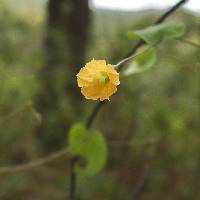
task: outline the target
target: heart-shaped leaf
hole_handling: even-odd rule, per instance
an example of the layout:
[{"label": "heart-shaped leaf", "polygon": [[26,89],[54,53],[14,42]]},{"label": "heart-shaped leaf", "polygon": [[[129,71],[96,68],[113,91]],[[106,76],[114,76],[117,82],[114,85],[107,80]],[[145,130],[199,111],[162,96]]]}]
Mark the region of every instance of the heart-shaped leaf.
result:
[{"label": "heart-shaped leaf", "polygon": [[84,176],[92,176],[96,174],[101,171],[104,167],[107,159],[107,147],[106,142],[103,136],[100,131],[96,130],[87,130],[83,124],[79,123],[73,125],[69,132],[69,147],[71,152],[75,155],[79,156],[85,160],[85,165],[81,165],[78,161],[75,167],[77,173]]},{"label": "heart-shaped leaf", "polygon": [[140,38],[144,40],[147,43],[151,45],[153,45],[157,44],[162,41],[166,41],[171,39],[175,39],[181,37],[185,32],[186,28],[184,23],[178,22],[168,22],[160,24],[151,26],[147,28],[141,30],[129,31],[128,33],[128,37],[134,41],[139,39]]},{"label": "heart-shaped leaf", "polygon": [[141,53],[131,61],[129,63],[125,69],[122,73],[123,76],[129,76],[133,74],[138,73],[145,71],[149,69],[153,66],[156,61],[156,52],[154,48],[152,47],[144,46],[140,48],[139,48],[137,52],[137,53]]}]

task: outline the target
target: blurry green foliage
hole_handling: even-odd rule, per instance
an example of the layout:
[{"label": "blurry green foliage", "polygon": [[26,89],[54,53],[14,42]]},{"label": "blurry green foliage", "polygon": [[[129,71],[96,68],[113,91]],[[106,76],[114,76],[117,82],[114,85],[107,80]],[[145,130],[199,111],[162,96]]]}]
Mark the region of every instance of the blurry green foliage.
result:
[{"label": "blurry green foliage", "polygon": [[[200,95],[200,50],[196,48],[178,41],[169,41],[160,45],[157,52],[159,59],[147,73],[141,73],[122,80],[117,94],[111,98],[111,102],[106,105],[96,120],[94,125],[105,133],[108,144],[116,140],[122,141],[126,140],[129,145],[109,145],[109,157],[106,169],[94,178],[81,178],[79,188],[82,199],[93,199],[100,200],[105,199],[126,200],[132,199],[131,194],[141,172],[143,165],[144,151],[149,151],[149,146],[153,145],[153,149],[158,148],[158,152],[153,159],[150,173],[145,191],[141,199],[147,199],[151,200],[160,199],[166,200],[171,199],[199,199],[200,175],[199,171],[200,163],[200,142],[199,138],[200,120],[200,107],[199,103]],[[45,18],[37,8],[37,13],[32,12],[33,8],[26,5],[26,16],[17,11],[17,7],[12,5],[0,8],[0,91],[0,165],[26,162],[44,154],[38,146],[38,141],[36,135],[37,124],[30,108],[21,109],[27,100],[34,98],[39,88],[38,73],[43,61],[43,34]],[[130,30],[139,30],[149,26],[160,13],[153,11],[144,11],[135,13],[107,11],[93,11],[93,24],[90,36],[90,43],[88,47],[88,58],[105,59],[110,63],[115,64],[132,48],[133,44],[126,38],[126,32]],[[66,198],[66,186],[68,182],[66,158],[39,169],[14,175],[1,175],[0,186],[0,200],[12,200],[17,198],[21,200],[34,199],[56,199],[61,200]],[[199,16],[185,11],[177,11],[168,21],[178,20],[186,23],[187,29],[185,37],[189,40],[199,43]],[[57,109],[58,116],[61,111],[66,118],[70,118],[75,121],[80,121],[83,116],[74,117],[80,114],[73,113],[74,102],[69,101],[68,94],[63,94],[62,103]],[[93,106],[92,102],[82,99],[83,111],[85,116],[89,114]],[[47,136],[46,141],[53,137],[65,141],[59,134],[59,126],[52,134]],[[49,118],[49,127],[51,130],[51,123],[58,119],[52,114]],[[49,73],[60,73],[62,77],[66,76],[57,70]],[[13,111],[17,114],[12,115]]]}]

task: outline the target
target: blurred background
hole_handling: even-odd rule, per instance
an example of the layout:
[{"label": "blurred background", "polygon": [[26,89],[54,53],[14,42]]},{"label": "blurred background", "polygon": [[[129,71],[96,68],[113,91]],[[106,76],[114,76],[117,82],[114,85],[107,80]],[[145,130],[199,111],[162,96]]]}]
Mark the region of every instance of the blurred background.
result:
[{"label": "blurred background", "polygon": [[[0,162],[1,166],[23,163],[33,160],[62,148],[66,146],[66,136],[68,128],[77,121],[85,121],[94,106],[95,102],[84,99],[77,87],[75,75],[84,64],[93,58],[98,59],[105,59],[110,63],[117,63],[134,45],[126,36],[127,31],[135,29],[141,29],[152,24],[168,7],[176,3],[175,0],[166,1],[144,0],[95,0],[91,1],[81,0],[0,0]],[[95,177],[78,179],[78,194],[82,200],[90,199],[101,200],[129,200],[135,198],[136,187],[141,181],[142,189],[141,200],[196,200],[200,199],[200,106],[200,49],[180,41],[174,41],[161,44],[158,48],[158,60],[153,69],[122,80],[117,94],[112,97],[110,102],[102,109],[95,121],[94,127],[101,129],[107,139],[109,146],[109,159],[104,171]],[[62,200],[67,199],[69,181],[68,158],[64,157],[52,163],[24,172],[0,174],[0,200],[6,200]],[[185,23],[187,27],[186,39],[200,44],[200,1],[192,0],[169,17],[166,21],[180,21]]]}]

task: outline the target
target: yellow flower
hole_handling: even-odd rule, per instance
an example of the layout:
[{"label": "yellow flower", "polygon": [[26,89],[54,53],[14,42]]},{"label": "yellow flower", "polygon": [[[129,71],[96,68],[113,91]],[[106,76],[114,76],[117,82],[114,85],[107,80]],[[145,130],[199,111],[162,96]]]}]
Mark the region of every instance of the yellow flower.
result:
[{"label": "yellow flower", "polygon": [[119,73],[115,70],[111,64],[106,64],[106,60],[93,60],[89,62],[84,66],[86,67],[81,68],[78,74],[77,73],[77,78],[78,86],[81,87],[81,92],[87,99],[91,99],[95,100],[99,99],[102,101],[106,99],[109,99],[110,96],[117,91],[117,87],[116,86],[120,84],[119,77]]}]

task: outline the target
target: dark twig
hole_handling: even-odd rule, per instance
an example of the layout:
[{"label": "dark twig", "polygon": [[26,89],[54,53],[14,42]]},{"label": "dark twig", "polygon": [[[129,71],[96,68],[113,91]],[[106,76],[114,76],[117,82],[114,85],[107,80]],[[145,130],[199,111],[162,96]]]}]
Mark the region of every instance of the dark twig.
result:
[{"label": "dark twig", "polygon": [[[86,122],[87,129],[88,127],[89,129],[92,125],[100,110],[103,106],[106,102],[105,100],[96,104],[96,105],[92,111],[92,112],[88,118],[88,119]],[[161,23],[174,12],[182,5],[188,1],[189,0],[181,0],[170,9],[157,19],[154,23],[155,24],[159,24]],[[72,181],[71,179],[70,184],[73,184],[73,188],[71,185],[70,188],[70,200],[75,200],[76,184],[75,185],[76,181],[75,182],[76,177],[75,175],[71,175]],[[122,60],[128,57],[129,57],[135,53],[139,47],[146,43],[142,40],[139,40],[134,46],[127,54]],[[118,72],[119,71],[122,69],[123,65],[122,65],[118,68]],[[71,163],[72,169],[74,165],[74,163],[75,162]],[[71,174],[73,172],[74,174],[74,170],[71,170]]]},{"label": "dark twig", "polygon": [[172,7],[167,11],[159,18],[156,20],[155,24],[157,24],[161,23],[169,16],[181,6],[187,2],[188,1],[190,0],[182,0],[180,1]]},{"label": "dark twig", "polygon": [[102,106],[106,103],[106,101],[102,101],[98,103],[97,103],[93,110],[86,123],[86,127],[89,129],[91,126],[94,120],[97,116],[98,112]]},{"label": "dark twig", "polygon": [[75,199],[76,183],[77,179],[75,171],[75,164],[78,160],[78,158],[76,157],[72,157],[70,161],[70,181],[69,188],[70,186],[69,191],[69,199],[71,200],[75,200]]},{"label": "dark twig", "polygon": [[69,198],[70,200],[74,200],[75,199],[75,195],[76,181],[76,174],[74,168],[74,163],[75,165],[74,161],[73,164],[71,161],[71,164],[70,171],[71,169],[70,174],[70,191]]}]

